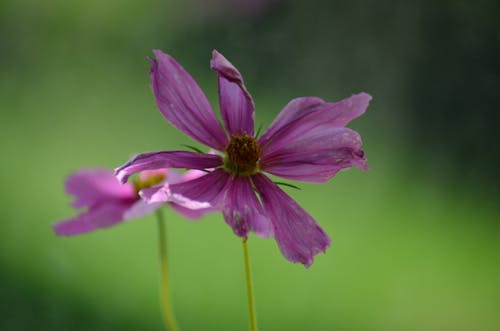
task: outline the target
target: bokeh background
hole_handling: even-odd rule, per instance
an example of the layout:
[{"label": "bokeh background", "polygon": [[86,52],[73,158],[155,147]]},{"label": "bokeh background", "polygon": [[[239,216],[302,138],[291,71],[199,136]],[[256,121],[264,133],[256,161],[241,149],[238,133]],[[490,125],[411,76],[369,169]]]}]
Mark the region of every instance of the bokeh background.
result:
[{"label": "bokeh background", "polygon": [[[79,237],[57,238],[49,225],[75,214],[63,189],[64,177],[82,167],[117,167],[136,152],[179,148],[192,142],[165,122],[156,108],[149,87],[147,57],[155,47],[170,53],[196,78],[217,110],[215,74],[208,69],[211,50],[218,49],[240,69],[257,106],[257,123],[266,126],[292,97],[314,95],[333,101],[364,90],[375,97],[366,114],[349,125],[361,133],[371,170],[365,173],[354,169],[341,173],[326,185],[300,184],[301,190],[286,189],[309,211],[332,237],[333,246],[308,269],[286,262],[273,241],[250,237],[260,330],[500,330],[500,184],[499,165],[500,43],[500,1],[322,1],[250,0],[120,1],[4,0],[0,2],[0,184],[0,330],[163,330],[158,297],[157,231],[153,216]],[[187,222],[166,209],[174,303],[183,330],[247,330],[247,312],[241,244],[218,214],[195,223]]]}]

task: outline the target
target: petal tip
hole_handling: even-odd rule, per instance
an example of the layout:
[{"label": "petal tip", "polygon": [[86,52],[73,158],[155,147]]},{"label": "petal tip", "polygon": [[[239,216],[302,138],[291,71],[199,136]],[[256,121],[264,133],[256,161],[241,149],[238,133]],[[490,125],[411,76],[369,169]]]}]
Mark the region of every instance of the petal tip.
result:
[{"label": "petal tip", "polygon": [[222,68],[226,66],[227,66],[228,61],[227,60],[223,55],[215,50],[214,50],[212,54],[212,58],[210,62],[211,69],[217,71],[224,69]]},{"label": "petal tip", "polygon": [[122,172],[122,167],[121,167],[114,169],[114,175],[118,180],[121,184],[123,184],[127,182],[129,176],[123,171]]},{"label": "petal tip", "polygon": [[365,156],[364,150],[363,149],[359,149],[359,150],[354,152],[353,155],[354,159],[354,163],[353,165],[363,171],[367,171],[370,169],[369,168],[366,163],[367,163],[367,159]]},{"label": "petal tip", "polygon": [[355,95],[354,93],[352,97],[356,98],[361,103],[366,103],[366,108],[370,102],[373,98],[371,95],[365,92],[361,92],[356,94]]},{"label": "petal tip", "polygon": [[153,53],[157,58],[163,55],[168,55],[166,54],[162,51],[159,49],[153,49],[152,51]]},{"label": "petal tip", "polygon": [[216,50],[212,51],[212,58],[210,62],[210,66],[212,70],[216,71],[217,73],[230,81],[235,82],[242,85],[242,78],[239,72],[229,60]]},{"label": "petal tip", "polygon": [[179,65],[175,59],[170,55],[166,53],[165,53],[161,50],[157,49],[153,49],[153,53],[155,57],[153,60],[156,66],[157,65],[163,66],[167,65],[168,67],[168,63],[175,63],[173,64],[179,66]]},{"label": "petal tip", "polygon": [[62,221],[52,224],[51,226],[56,235],[60,237],[63,236],[73,236],[86,233],[92,231],[87,225],[74,221],[78,218],[70,219],[71,220]]},{"label": "petal tip", "polygon": [[363,91],[361,92],[356,95],[361,96],[363,97],[368,99],[366,100],[371,100],[372,98],[373,97],[369,94]]},{"label": "petal tip", "polygon": [[60,222],[52,224],[51,223],[51,227],[54,232],[57,236],[63,236],[65,235],[64,231],[62,231],[60,226]]},{"label": "petal tip", "polygon": [[217,71],[217,68],[221,57],[223,57],[218,51],[214,49],[212,52],[212,57],[210,61],[210,68],[215,71]]},{"label": "petal tip", "polygon": [[212,59],[216,59],[214,58],[219,57],[223,55],[215,49],[213,49],[212,52]]}]

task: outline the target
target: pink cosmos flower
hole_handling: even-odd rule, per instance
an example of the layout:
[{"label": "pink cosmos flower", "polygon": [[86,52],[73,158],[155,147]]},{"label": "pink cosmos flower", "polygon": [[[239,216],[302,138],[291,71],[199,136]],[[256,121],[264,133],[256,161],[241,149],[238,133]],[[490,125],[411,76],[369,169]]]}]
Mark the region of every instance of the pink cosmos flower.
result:
[{"label": "pink cosmos flower", "polygon": [[[140,217],[153,212],[164,204],[164,201],[148,203],[139,196],[158,185],[164,188],[171,184],[193,179],[205,173],[195,170],[189,171],[182,175],[172,170],[162,169],[141,172],[136,180],[129,184],[121,184],[114,175],[112,170],[106,169],[84,169],[78,171],[67,178],[65,185],[67,192],[75,197],[75,201],[71,204],[75,208],[87,207],[87,210],[73,218],[56,223],[52,226],[57,235],[64,235],[68,236],[81,234],[93,231],[99,228],[106,228],[127,220]],[[197,210],[190,210],[174,202],[170,202],[171,207],[176,211],[186,217],[193,219],[199,218],[206,212],[211,210],[208,204],[197,206]]]},{"label": "pink cosmos flower", "polygon": [[310,266],[316,254],[324,252],[331,243],[330,239],[312,217],[270,179],[264,173],[300,181],[321,183],[329,180],[340,170],[354,166],[366,170],[364,153],[361,148],[362,142],[358,133],[345,127],[348,122],[364,113],[371,99],[367,93],[357,94],[338,102],[328,103],[317,97],[306,97],[294,99],[288,103],[264,133],[258,138],[254,131],[254,103],[244,84],[241,74],[226,58],[214,50],[210,66],[218,75],[219,100],[224,130],[220,125],[205,95],[194,80],[171,56],[155,50],[156,59],[150,59],[151,65],[150,75],[152,88],[159,110],[170,123],[195,140],[216,150],[216,154],[206,154],[183,151],[162,151],[139,154],[117,169],[115,173],[120,181],[125,182],[131,174],[141,171],[162,168],[213,169],[210,173],[190,181],[169,185],[170,197],[178,200],[207,202],[221,210],[225,219],[236,235],[246,238],[251,230],[261,237],[274,236],[282,253],[288,260]]}]

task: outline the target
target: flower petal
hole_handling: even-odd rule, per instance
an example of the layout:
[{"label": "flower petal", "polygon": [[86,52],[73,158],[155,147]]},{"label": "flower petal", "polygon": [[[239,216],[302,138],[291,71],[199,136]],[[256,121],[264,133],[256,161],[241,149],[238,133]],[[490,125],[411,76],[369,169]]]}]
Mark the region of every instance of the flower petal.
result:
[{"label": "flower petal", "polygon": [[259,143],[265,154],[281,148],[285,146],[291,141],[300,137],[305,133],[315,129],[319,125],[327,124],[332,127],[343,127],[353,119],[363,114],[368,106],[371,96],[363,92],[340,101],[332,103],[327,103],[320,99],[315,97],[310,97],[294,99],[288,104],[284,108],[266,131],[259,139]]},{"label": "flower petal", "polygon": [[252,187],[249,177],[236,176],[229,181],[226,197],[224,201],[223,214],[226,221],[231,227],[234,233],[240,237],[247,238],[249,231],[252,231],[263,237],[269,237],[274,231],[269,219],[263,215],[265,215],[263,208],[256,195]]},{"label": "flower petal", "polygon": [[211,68],[218,73],[219,99],[221,113],[226,129],[230,135],[236,134],[237,135],[247,134],[253,136],[254,132],[254,106],[252,98],[246,88],[241,75],[237,69],[220,53],[215,50],[212,53]]},{"label": "flower petal", "polygon": [[183,151],[161,151],[159,152],[153,152],[138,154],[119,168],[115,169],[115,175],[122,183],[126,182],[129,176],[135,173],[145,170],[153,170],[163,168],[177,168],[200,169],[213,168],[222,164],[221,156],[209,154],[205,154]]},{"label": "flower petal", "polygon": [[198,178],[207,174],[208,173],[198,170],[190,170],[184,173],[180,173],[171,169],[168,169],[166,180],[162,184],[143,189],[139,191],[139,194],[142,199],[148,203],[169,202],[171,194],[169,187],[169,185],[185,182],[191,180]]},{"label": "flower petal", "polygon": [[221,208],[228,183],[230,179],[230,175],[222,169],[218,169],[201,177],[188,181],[170,185],[170,196],[169,201],[176,203],[184,207],[192,209],[199,209],[209,207]]},{"label": "flower petal", "polygon": [[75,208],[80,208],[86,206],[91,206],[106,201],[121,200],[134,199],[135,195],[133,187],[130,185],[122,185],[115,177],[112,170],[106,169],[83,169],[74,173],[67,178],[65,184],[66,192],[76,197],[72,205]]},{"label": "flower petal", "polygon": [[271,124],[259,139],[259,144],[262,146],[266,146],[271,138],[281,129],[289,123],[300,117],[305,115],[310,112],[316,110],[320,106],[324,105],[325,103],[322,99],[315,97],[300,97],[292,100],[284,107]]},{"label": "flower petal", "polygon": [[190,137],[206,145],[219,150],[223,150],[228,141],[209,103],[207,98],[193,78],[172,57],[158,50],[153,50],[157,60],[150,59],[151,65],[150,76],[152,89],[155,97],[156,103],[160,111],[169,122]]},{"label": "flower petal", "polygon": [[170,170],[168,178],[167,176],[167,183],[170,184],[174,184],[191,180],[198,178],[207,174],[207,172],[199,170],[189,170],[184,173],[177,173],[176,171],[176,176],[171,176],[174,171]]},{"label": "flower petal", "polygon": [[371,98],[367,93],[361,93],[336,103],[324,103],[321,99],[313,98],[304,98],[294,100],[288,104],[266,132],[259,140],[262,149],[261,166],[262,170],[281,177],[311,182],[323,182],[328,180],[336,174],[339,170],[353,166],[366,170],[366,161],[363,150],[361,148],[362,143],[359,134],[344,127],[350,120],[362,114],[365,110]]},{"label": "flower petal", "polygon": [[186,209],[199,210],[206,209],[211,207],[210,203],[203,201],[198,201],[192,200],[182,195],[173,195],[168,184],[163,185],[155,186],[154,187],[143,189],[139,192],[140,197],[148,204],[154,204],[170,202],[173,206],[174,204]]},{"label": "flower petal", "polygon": [[71,236],[90,232],[100,228],[110,227],[122,221],[124,212],[130,207],[130,204],[124,203],[106,203],[93,208],[86,212],[80,214],[74,218],[59,222],[53,225],[53,228],[57,235],[62,236]]},{"label": "flower petal", "polygon": [[139,218],[147,215],[152,213],[163,206],[164,204],[163,202],[149,203],[143,200],[139,199],[138,201],[131,206],[124,212],[123,217],[124,220],[129,220]]},{"label": "flower petal", "polygon": [[191,220],[196,220],[202,217],[206,214],[212,212],[219,211],[217,208],[213,207],[204,208],[198,209],[190,209],[182,206],[175,203],[169,203],[169,204],[173,210],[182,216]]},{"label": "flower petal", "polygon": [[366,161],[363,150],[361,148],[362,142],[358,133],[350,129],[343,127],[331,127],[327,125],[321,125],[310,131],[305,133],[301,137],[290,142],[287,146],[273,152],[265,154],[262,158],[261,163],[262,170],[277,176],[301,181],[312,182],[324,182],[329,180],[340,170],[354,166],[367,171]]},{"label": "flower petal", "polygon": [[170,192],[168,187],[168,183],[167,185],[159,185],[147,188],[145,188],[139,191],[139,194],[142,199],[143,200],[149,204],[161,203],[169,201]]},{"label": "flower petal", "polygon": [[303,263],[307,268],[313,263],[314,257],[318,253],[323,252],[331,245],[331,241],[329,237],[309,214],[290,197],[268,178],[260,173],[252,177],[255,186],[260,195],[264,207],[274,226],[274,236],[282,253],[289,261]]}]

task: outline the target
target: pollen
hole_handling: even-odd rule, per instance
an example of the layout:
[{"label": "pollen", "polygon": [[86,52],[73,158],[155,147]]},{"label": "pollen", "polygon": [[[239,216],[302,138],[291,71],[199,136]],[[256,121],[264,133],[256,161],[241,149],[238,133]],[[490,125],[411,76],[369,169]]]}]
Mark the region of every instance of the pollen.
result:
[{"label": "pollen", "polygon": [[231,139],[226,148],[226,153],[224,157],[224,169],[229,172],[242,176],[247,176],[255,174],[259,171],[259,162],[261,155],[261,151],[256,139],[252,136],[245,134],[241,135],[232,135]]}]

